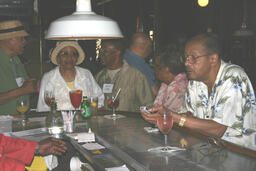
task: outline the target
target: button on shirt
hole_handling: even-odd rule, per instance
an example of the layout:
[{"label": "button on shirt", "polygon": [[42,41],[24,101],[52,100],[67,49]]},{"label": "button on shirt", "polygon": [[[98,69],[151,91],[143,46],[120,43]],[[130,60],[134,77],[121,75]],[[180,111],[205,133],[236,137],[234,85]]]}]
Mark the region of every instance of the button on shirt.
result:
[{"label": "button on shirt", "polygon": [[[24,66],[21,62],[19,58],[16,56],[11,58],[0,49],[0,78],[1,82],[0,87],[0,93],[8,92],[8,91],[16,89],[18,86],[16,80],[17,77],[23,77],[26,81],[28,78],[28,77],[25,71]],[[4,104],[0,104],[0,115],[17,114],[19,114],[18,113],[16,109],[16,100],[18,99],[14,99]]]},{"label": "button on shirt", "polygon": [[242,68],[236,65],[226,63],[221,60],[221,65],[214,84],[211,94],[208,97],[208,89],[206,85],[202,82],[190,80],[188,86],[188,90],[186,94],[186,104],[188,111],[192,112],[194,116],[198,118],[205,119],[213,120],[223,125],[227,125],[227,129],[222,138],[223,139],[242,146],[256,150],[256,136],[255,138],[256,123],[255,96],[253,88],[250,81],[248,77]]},{"label": "button on shirt", "polygon": [[123,57],[129,65],[134,67],[141,71],[146,77],[149,82],[149,83],[151,87],[155,85],[155,79],[154,70],[148,65],[150,64],[147,64],[143,58],[131,52],[130,50],[126,49],[125,53],[124,53]]}]

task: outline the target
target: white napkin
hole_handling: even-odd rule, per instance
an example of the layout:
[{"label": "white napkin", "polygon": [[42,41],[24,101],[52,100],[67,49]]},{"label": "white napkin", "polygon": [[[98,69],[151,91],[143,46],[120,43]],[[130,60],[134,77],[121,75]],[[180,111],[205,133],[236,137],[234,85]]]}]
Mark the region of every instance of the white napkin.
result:
[{"label": "white napkin", "polygon": [[125,166],[127,165],[121,165],[123,166],[109,168],[105,168],[106,170],[107,171],[129,171],[129,169]]},{"label": "white napkin", "polygon": [[79,144],[81,142],[95,142],[95,135],[91,130],[90,128],[88,132],[78,133],[74,133],[68,134],[66,135],[76,140],[78,140]]},{"label": "white napkin", "polygon": [[44,160],[46,165],[49,170],[51,170],[57,167],[58,165],[58,161],[56,156],[54,155],[46,155],[48,156],[44,156]]},{"label": "white napkin", "polygon": [[97,143],[87,143],[83,145],[82,145],[85,149],[90,150],[95,150],[104,149],[105,147]]},{"label": "white napkin", "polygon": [[1,116],[0,117],[0,133],[12,132],[12,121],[13,117],[9,115],[3,115]]},{"label": "white napkin", "polygon": [[29,118],[29,121],[32,122],[45,122],[46,117],[44,116],[42,117],[35,117]]},{"label": "white napkin", "polygon": [[158,128],[148,127],[144,127],[144,130],[149,133],[158,132],[160,130]]}]

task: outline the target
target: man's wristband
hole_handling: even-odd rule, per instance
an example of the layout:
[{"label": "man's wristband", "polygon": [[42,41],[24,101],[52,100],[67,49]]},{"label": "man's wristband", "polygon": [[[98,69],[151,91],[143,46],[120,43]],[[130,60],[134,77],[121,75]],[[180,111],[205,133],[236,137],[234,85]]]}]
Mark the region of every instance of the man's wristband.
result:
[{"label": "man's wristband", "polygon": [[181,117],[178,125],[181,127],[183,127],[186,121],[187,115],[183,114],[182,115]]}]

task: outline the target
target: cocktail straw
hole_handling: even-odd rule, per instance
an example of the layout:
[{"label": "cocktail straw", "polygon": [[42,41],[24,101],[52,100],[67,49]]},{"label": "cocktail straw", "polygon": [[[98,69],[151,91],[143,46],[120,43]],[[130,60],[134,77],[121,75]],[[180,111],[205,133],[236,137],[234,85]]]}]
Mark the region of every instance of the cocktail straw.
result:
[{"label": "cocktail straw", "polygon": [[114,103],[115,100],[118,96],[121,90],[121,89],[120,87],[116,95],[113,100]]}]

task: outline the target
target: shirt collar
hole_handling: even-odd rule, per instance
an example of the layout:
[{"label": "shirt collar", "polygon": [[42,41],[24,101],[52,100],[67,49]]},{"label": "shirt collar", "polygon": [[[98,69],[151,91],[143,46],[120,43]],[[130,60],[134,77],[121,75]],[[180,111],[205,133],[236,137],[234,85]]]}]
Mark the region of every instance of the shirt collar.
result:
[{"label": "shirt collar", "polygon": [[128,56],[133,58],[133,60],[137,60],[139,62],[145,63],[145,59],[135,54],[131,51],[128,49],[126,49],[126,52],[130,55]]}]

